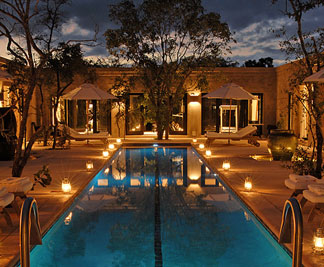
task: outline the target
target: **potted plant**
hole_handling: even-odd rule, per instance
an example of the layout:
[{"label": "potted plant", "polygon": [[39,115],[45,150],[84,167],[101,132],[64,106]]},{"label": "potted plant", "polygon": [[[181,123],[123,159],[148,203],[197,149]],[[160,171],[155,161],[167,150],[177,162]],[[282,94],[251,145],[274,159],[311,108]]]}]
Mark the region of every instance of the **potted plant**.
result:
[{"label": "potted plant", "polygon": [[269,131],[271,132],[270,133],[268,137],[268,149],[272,156],[274,160],[288,160],[290,161],[296,149],[297,145],[297,138],[294,134],[292,130],[274,129]]}]

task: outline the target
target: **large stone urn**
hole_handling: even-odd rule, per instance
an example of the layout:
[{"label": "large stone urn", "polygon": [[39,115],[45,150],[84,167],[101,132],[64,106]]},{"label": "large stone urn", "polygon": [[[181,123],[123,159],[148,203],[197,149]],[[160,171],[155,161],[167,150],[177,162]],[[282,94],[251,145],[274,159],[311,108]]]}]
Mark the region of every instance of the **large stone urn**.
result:
[{"label": "large stone urn", "polygon": [[297,145],[297,138],[294,134],[292,130],[275,129],[270,131],[270,133],[268,137],[268,148],[274,160],[283,160],[290,161],[296,149]]}]

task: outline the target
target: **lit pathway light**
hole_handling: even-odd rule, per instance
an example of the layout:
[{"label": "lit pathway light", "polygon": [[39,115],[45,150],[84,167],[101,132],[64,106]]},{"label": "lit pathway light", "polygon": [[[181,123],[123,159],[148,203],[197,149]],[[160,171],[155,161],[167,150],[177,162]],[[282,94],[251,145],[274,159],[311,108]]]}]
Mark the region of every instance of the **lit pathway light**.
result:
[{"label": "lit pathway light", "polygon": [[62,181],[62,190],[64,193],[68,193],[71,192],[71,184],[68,178],[64,178]]},{"label": "lit pathway light", "polygon": [[86,167],[87,171],[91,171],[93,168],[93,162],[90,160],[86,162]]},{"label": "lit pathway light", "polygon": [[244,187],[247,191],[251,191],[252,187],[252,178],[249,176],[248,176],[245,178]]},{"label": "lit pathway light", "polygon": [[222,166],[225,171],[229,170],[230,168],[230,161],[229,160],[225,160],[224,159],[223,164]]}]

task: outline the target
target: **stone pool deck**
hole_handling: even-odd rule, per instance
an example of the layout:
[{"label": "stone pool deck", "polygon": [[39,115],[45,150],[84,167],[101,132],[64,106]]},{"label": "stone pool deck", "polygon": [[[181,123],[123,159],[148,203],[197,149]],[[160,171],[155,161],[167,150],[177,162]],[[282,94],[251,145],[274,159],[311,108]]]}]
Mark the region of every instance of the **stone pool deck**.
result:
[{"label": "stone pool deck", "polygon": [[[251,209],[267,226],[274,234],[278,236],[281,220],[283,205],[292,192],[284,186],[284,181],[291,171],[283,167],[281,162],[271,161],[259,161],[252,159],[249,155],[268,155],[266,141],[260,141],[261,146],[257,148],[248,144],[246,140],[234,141],[229,145],[225,141],[214,141],[212,148],[212,157],[205,158],[204,151],[199,149],[197,144],[192,144],[215,171],[219,173],[221,177],[245,202]],[[41,230],[45,233],[54,222],[92,178],[102,167],[107,159],[102,158],[103,144],[92,140],[89,145],[84,142],[72,142],[70,149],[60,150],[51,150],[36,143],[32,156],[24,170],[23,175],[31,178],[44,164],[48,165],[53,179],[52,184],[45,188],[37,184],[34,191],[30,191],[28,195],[36,198],[40,215]],[[10,215],[13,220],[14,227],[8,227],[2,215],[0,218],[0,266],[13,266],[19,257],[19,217],[12,211]],[[311,202],[306,204],[303,211],[304,219],[304,241],[303,262],[304,266],[324,266],[324,256],[314,255],[312,249],[313,232],[319,226],[321,219],[318,215],[313,222],[307,222],[307,216],[312,206]],[[2,162],[0,164],[0,180],[11,175],[12,161]],[[72,182],[72,194],[63,194],[61,190],[61,181],[66,175]],[[253,177],[253,192],[245,192],[244,187],[244,179],[248,175]],[[128,144],[136,143],[141,144],[155,141],[148,139],[129,138],[123,143]],[[222,163],[225,158],[231,161],[231,171],[223,171]],[[91,159],[94,163],[94,170],[90,172],[85,171],[85,162]],[[176,138],[165,143],[179,143],[186,144],[190,143],[191,139],[182,139]],[[204,141],[203,137],[198,141]]]}]

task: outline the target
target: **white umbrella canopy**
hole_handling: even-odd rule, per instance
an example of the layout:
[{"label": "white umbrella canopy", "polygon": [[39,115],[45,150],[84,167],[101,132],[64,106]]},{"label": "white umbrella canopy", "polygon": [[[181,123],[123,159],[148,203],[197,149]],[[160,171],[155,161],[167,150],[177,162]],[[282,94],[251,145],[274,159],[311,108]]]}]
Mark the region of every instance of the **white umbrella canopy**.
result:
[{"label": "white umbrella canopy", "polygon": [[304,81],[305,82],[315,82],[324,83],[324,67],[323,69],[307,77]]},{"label": "white umbrella canopy", "polygon": [[113,99],[117,99],[116,97],[100,89],[94,85],[92,84],[87,83],[83,84],[79,87],[73,90],[62,96],[63,99],[70,100],[100,100]]},{"label": "white umbrella canopy", "polygon": [[226,99],[245,100],[250,100],[255,99],[257,98],[245,90],[240,86],[234,83],[228,83],[213,91],[203,96],[203,98],[219,98]]},{"label": "white umbrella canopy", "polygon": [[[251,100],[256,99],[258,98],[254,96],[245,90],[240,86],[234,83],[227,83],[219,88],[203,96],[203,98],[212,98],[229,99],[230,101],[230,113],[231,114],[231,111],[232,100]],[[231,116],[232,115],[229,115],[229,132],[230,134],[231,120]],[[228,138],[228,142],[229,144],[229,140]]]}]

